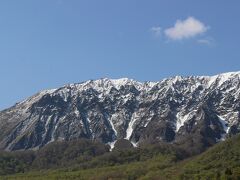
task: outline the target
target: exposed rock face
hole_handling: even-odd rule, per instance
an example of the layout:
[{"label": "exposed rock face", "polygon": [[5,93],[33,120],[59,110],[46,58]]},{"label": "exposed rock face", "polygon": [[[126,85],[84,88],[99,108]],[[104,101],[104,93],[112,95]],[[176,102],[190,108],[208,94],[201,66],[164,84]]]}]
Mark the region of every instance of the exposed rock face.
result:
[{"label": "exposed rock face", "polygon": [[56,89],[43,91],[10,108],[0,112],[0,148],[7,150],[30,149],[38,148],[43,146],[50,142],[58,140],[68,140],[79,138],[97,139],[105,143],[110,143],[120,139],[126,139],[131,141],[135,145],[144,142],[154,142],[159,141],[183,143],[190,139],[193,141],[200,141],[204,146],[208,146],[226,138],[228,136],[240,132],[240,72],[222,74],[210,77],[206,76],[200,76],[182,77],[178,76],[157,82],[148,82],[142,83],[129,79],[119,79],[117,80],[105,79],[84,82],[79,84],[72,84]]}]

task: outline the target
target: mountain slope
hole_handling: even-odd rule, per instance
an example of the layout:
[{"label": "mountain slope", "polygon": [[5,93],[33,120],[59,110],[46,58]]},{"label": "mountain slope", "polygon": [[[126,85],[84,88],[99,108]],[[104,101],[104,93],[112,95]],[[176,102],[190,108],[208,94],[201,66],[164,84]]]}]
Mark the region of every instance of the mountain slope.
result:
[{"label": "mountain slope", "polygon": [[239,179],[240,177],[240,136],[238,135],[218,144],[210,148],[203,153],[199,155],[182,161],[177,163],[170,167],[156,170],[151,170],[146,173],[141,179],[156,179],[160,177],[163,179]]},{"label": "mountain slope", "polygon": [[[93,179],[97,180],[108,179],[139,179],[143,180],[154,179],[207,179],[240,179],[240,135],[237,136],[220,143],[210,148],[205,152],[197,156],[180,161],[176,153],[180,152],[159,146],[153,149],[148,149],[151,151],[146,151],[147,149],[140,150],[141,154],[140,159],[135,155],[137,151],[134,149],[133,153],[130,151],[123,151],[114,156],[112,151],[108,156],[96,157],[99,160],[103,160],[105,161],[100,161],[93,160],[93,162],[102,162],[102,166],[95,168],[89,168],[83,169],[75,167],[62,169],[34,171],[20,174],[1,177],[5,179],[56,179]],[[116,163],[110,164],[106,163],[106,159]],[[121,165],[119,165],[117,159],[125,162]],[[130,160],[131,155],[136,158]],[[147,153],[154,155],[153,157],[149,156]]]},{"label": "mountain slope", "polygon": [[160,141],[171,142],[188,146],[199,145],[195,151],[201,151],[219,141],[223,140],[227,137],[239,132],[240,90],[240,72],[234,72],[211,76],[198,76],[182,77],[178,76],[157,82],[148,82],[142,83],[127,78],[115,80],[105,79],[87,81],[79,84],[70,84],[57,89],[43,91],[10,108],[0,112],[0,148],[5,150],[36,149],[54,141],[69,140],[79,138],[85,138],[97,140],[113,145],[117,139],[126,139],[131,141],[134,146],[146,143],[152,143]]}]

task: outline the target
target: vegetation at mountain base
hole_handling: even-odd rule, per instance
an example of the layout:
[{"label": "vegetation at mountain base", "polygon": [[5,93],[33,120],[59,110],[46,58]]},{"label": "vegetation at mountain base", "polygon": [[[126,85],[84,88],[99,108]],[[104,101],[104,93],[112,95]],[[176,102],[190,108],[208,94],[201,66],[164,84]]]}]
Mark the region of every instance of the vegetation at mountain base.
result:
[{"label": "vegetation at mountain base", "polygon": [[67,142],[55,142],[48,145],[37,151],[9,152],[4,152],[0,153],[0,169],[1,175],[0,179],[97,179],[101,180],[108,179],[139,179],[143,180],[152,179],[240,179],[240,136],[236,136],[210,148],[202,154],[196,156],[190,157],[184,150],[179,148],[174,145],[161,143],[138,148],[121,149],[115,149],[109,153],[109,146],[97,142],[93,142],[84,139]]}]

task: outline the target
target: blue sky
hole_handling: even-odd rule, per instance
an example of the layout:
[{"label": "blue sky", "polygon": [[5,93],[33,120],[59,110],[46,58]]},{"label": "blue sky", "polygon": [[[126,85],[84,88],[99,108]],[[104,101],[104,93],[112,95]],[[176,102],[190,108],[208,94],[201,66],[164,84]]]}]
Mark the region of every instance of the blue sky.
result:
[{"label": "blue sky", "polygon": [[203,0],[199,1],[187,0],[123,0],[119,1],[107,0],[43,0],[39,1],[27,0],[1,0],[0,5],[0,81],[1,85],[0,92],[0,109],[3,109],[43,89],[55,88],[68,83],[77,82],[104,77],[115,78],[127,77],[142,81],[150,80],[156,81],[166,77],[177,75],[212,75],[223,72],[240,71],[240,25],[239,21],[240,15],[240,0]]}]

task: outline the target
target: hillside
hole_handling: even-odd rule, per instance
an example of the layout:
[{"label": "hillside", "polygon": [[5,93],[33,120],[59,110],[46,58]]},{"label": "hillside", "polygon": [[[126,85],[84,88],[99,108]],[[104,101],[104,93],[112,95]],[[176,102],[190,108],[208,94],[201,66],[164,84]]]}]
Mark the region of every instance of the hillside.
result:
[{"label": "hillside", "polygon": [[[236,136],[218,144],[201,154],[197,156],[185,159],[181,159],[184,157],[184,153],[179,153],[179,150],[161,145],[154,148],[142,150],[138,153],[130,150],[123,152],[119,151],[115,151],[115,155],[106,154],[103,156],[99,156],[95,158],[94,168],[74,166],[66,168],[47,170],[35,170],[22,174],[7,176],[2,176],[6,179],[100,179],[174,179],[236,179],[240,178],[240,136]],[[103,162],[99,167],[96,162]]]}]

